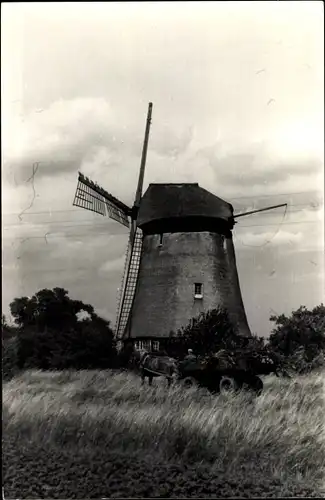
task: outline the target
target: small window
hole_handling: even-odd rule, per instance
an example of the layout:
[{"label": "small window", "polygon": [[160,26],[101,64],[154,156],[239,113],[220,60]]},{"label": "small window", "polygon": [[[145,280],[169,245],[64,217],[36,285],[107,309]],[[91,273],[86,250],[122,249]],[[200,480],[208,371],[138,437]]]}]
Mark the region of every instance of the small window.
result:
[{"label": "small window", "polygon": [[135,346],[136,350],[142,351],[143,350],[149,350],[150,348],[150,341],[146,341],[138,340],[139,341],[135,341]]},{"label": "small window", "polygon": [[194,297],[197,298],[203,298],[203,287],[202,283],[195,283],[194,286]]},{"label": "small window", "polygon": [[151,342],[150,340],[146,340],[142,342],[142,349],[145,350],[150,350],[151,348]]},{"label": "small window", "polygon": [[159,242],[158,246],[161,247],[163,243],[163,234],[160,234],[159,241]]},{"label": "small window", "polygon": [[158,351],[159,349],[159,341],[152,341],[152,350],[154,351]]},{"label": "small window", "polygon": [[137,350],[141,350],[142,348],[142,342],[140,341],[135,341],[135,349]]}]

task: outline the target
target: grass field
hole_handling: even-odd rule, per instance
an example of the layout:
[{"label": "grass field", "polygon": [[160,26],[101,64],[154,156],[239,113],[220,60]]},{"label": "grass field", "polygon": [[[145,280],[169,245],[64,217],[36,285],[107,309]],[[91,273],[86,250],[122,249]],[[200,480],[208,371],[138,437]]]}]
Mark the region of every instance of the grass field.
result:
[{"label": "grass field", "polygon": [[184,391],[177,388],[166,389],[164,381],[154,380],[155,388],[141,387],[139,379],[132,374],[104,372],[105,371],[45,373],[35,371],[22,374],[3,385],[3,482],[5,498],[91,498],[146,497],[166,498],[171,497],[231,497],[324,496],[325,443],[324,416],[324,382],[321,374],[289,380],[270,378],[265,380],[265,391],[256,400],[247,394],[232,397],[212,396],[203,390]]}]

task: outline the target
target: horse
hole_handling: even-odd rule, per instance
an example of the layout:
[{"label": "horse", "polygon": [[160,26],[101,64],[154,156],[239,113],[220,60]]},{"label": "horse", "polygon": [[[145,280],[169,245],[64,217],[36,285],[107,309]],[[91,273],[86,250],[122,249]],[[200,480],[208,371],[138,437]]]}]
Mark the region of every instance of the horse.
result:
[{"label": "horse", "polygon": [[139,354],[139,364],[141,380],[144,386],[146,376],[148,378],[149,386],[151,386],[154,377],[162,376],[166,377],[168,384],[169,388],[174,380],[175,381],[179,376],[179,372],[176,359],[170,357],[166,354],[161,355],[150,352],[145,351]]}]

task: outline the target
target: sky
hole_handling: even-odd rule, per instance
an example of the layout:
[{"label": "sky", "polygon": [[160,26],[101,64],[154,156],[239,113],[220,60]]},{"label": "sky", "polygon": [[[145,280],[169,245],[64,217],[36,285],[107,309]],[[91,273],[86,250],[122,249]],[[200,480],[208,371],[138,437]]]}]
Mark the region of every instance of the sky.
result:
[{"label": "sky", "polygon": [[283,203],[289,206],[238,219],[233,233],[243,298],[251,330],[259,336],[268,336],[273,325],[269,320],[272,314],[288,313],[302,305],[313,307],[324,300],[324,46],[323,1],[227,2],[27,3],[2,3],[1,64],[2,68],[2,309],[6,314],[14,297],[30,296],[42,288],[64,287],[72,297],[93,305],[98,313],[115,324],[117,294],[122,278],[128,230],[116,222],[72,205],[79,170],[128,205],[133,204],[140,162],[148,103],[153,101],[153,112],[144,184],[144,191],[151,182],[195,182],[234,205],[235,213]]}]

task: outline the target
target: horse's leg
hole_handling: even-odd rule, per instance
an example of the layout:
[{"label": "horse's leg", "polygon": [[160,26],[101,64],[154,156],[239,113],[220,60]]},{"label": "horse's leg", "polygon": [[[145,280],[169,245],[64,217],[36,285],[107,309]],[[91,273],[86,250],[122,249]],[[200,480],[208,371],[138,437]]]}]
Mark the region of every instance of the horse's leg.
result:
[{"label": "horse's leg", "polygon": [[145,379],[145,374],[143,370],[141,372],[141,385],[144,385]]},{"label": "horse's leg", "polygon": [[153,376],[151,375],[148,376],[149,380],[149,386],[152,386]]}]

